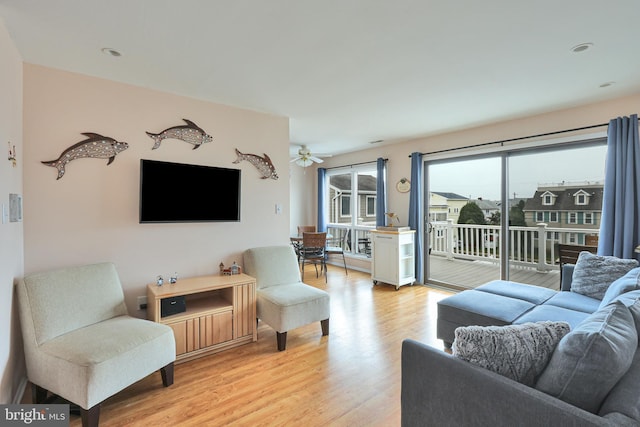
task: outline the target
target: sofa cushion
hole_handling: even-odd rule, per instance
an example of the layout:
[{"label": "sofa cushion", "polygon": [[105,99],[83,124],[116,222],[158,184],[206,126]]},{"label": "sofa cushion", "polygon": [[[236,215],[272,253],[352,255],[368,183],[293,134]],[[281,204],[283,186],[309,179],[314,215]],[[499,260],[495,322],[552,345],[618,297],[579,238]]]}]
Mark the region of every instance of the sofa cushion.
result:
[{"label": "sofa cushion", "polygon": [[569,325],[564,322],[540,322],[517,325],[497,326],[470,326],[457,328],[455,332],[455,338],[452,348],[454,356],[522,383],[526,385],[533,386],[539,374],[543,371],[560,339],[569,332]]},{"label": "sofa cushion", "polygon": [[536,386],[539,390],[593,413],[597,413],[604,398],[630,367],[638,344],[638,338],[632,315],[625,305],[619,301],[615,301],[591,315],[561,340],[555,350],[547,367],[541,374]]},{"label": "sofa cushion", "polygon": [[634,290],[640,289],[640,266],[631,270],[621,277],[617,279],[609,286],[602,299],[600,307],[603,307],[621,295]]},{"label": "sofa cushion", "polygon": [[611,256],[598,256],[585,251],[580,253],[573,273],[571,291],[601,300],[612,282],[621,277],[634,268],[638,267],[638,261],[634,259],[623,259]]},{"label": "sofa cushion", "polygon": [[608,395],[602,404],[599,411],[599,415],[604,416],[608,414],[618,412],[623,414],[630,418],[640,422],[640,394],[638,391],[638,384],[640,384],[640,352],[636,352],[631,366],[629,369]]},{"label": "sofa cushion", "polygon": [[[635,323],[636,328],[640,335],[640,290],[635,290],[623,294],[617,297],[614,301],[619,301],[623,303],[630,311]],[[639,342],[640,344],[640,337]]]},{"label": "sofa cushion", "polygon": [[479,286],[475,290],[504,296],[529,302],[535,304],[541,304],[550,298],[554,296],[557,292],[553,290],[538,286],[502,280],[495,280]]},{"label": "sofa cushion", "polygon": [[515,324],[519,324],[532,322],[549,321],[563,321],[569,323],[572,329],[578,326],[583,321],[590,316],[590,313],[581,312],[561,307],[546,304],[544,305],[537,306],[513,322]]},{"label": "sofa cushion", "polygon": [[593,298],[574,292],[566,292],[558,292],[551,298],[544,303],[546,305],[551,305],[565,308],[590,314],[596,311],[600,308],[600,300]]}]

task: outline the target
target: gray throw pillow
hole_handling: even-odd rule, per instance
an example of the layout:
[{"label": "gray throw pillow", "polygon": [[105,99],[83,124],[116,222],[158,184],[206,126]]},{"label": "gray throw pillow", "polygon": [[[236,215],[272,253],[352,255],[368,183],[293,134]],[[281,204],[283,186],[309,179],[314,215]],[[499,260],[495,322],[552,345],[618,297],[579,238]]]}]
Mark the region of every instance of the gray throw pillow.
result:
[{"label": "gray throw pillow", "polygon": [[458,327],[455,331],[455,337],[452,347],[452,352],[454,356],[527,385],[533,386],[537,378],[546,366],[557,344],[570,330],[569,324],[565,322],[556,322],[547,321],[541,322],[502,326],[474,326]]},{"label": "gray throw pillow", "polygon": [[638,267],[638,261],[634,259],[624,259],[611,256],[603,256],[595,255],[585,251],[580,253],[574,269],[572,278],[571,291],[587,296],[601,300],[612,282],[621,277],[634,268]]},{"label": "gray throw pillow", "polygon": [[630,367],[638,344],[638,339],[634,320],[628,308],[620,301],[614,301],[591,315],[560,341],[547,366],[540,376],[535,387],[539,390],[593,413],[597,413],[602,401]]}]

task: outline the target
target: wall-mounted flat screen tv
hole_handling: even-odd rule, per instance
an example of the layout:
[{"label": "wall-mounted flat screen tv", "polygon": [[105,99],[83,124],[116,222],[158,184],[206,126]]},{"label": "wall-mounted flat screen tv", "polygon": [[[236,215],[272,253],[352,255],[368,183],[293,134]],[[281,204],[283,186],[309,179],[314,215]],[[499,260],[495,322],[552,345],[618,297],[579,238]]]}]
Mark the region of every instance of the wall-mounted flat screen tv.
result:
[{"label": "wall-mounted flat screen tv", "polygon": [[141,159],[140,166],[140,223],[203,222],[235,222],[240,221],[241,187],[241,170],[235,169]]}]

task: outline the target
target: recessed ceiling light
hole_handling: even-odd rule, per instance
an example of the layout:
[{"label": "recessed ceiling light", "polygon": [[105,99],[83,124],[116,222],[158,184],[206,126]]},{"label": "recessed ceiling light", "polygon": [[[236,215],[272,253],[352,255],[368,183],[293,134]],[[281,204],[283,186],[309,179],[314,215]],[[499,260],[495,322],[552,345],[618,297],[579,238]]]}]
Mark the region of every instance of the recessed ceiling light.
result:
[{"label": "recessed ceiling light", "polygon": [[115,57],[119,57],[123,55],[119,52],[119,51],[112,48],[102,48],[101,51],[106,55],[107,55]]},{"label": "recessed ceiling light", "polygon": [[580,53],[590,49],[593,47],[593,43],[589,43],[591,42],[587,43],[582,43],[575,46],[571,48],[571,51],[575,53]]},{"label": "recessed ceiling light", "polygon": [[609,82],[606,82],[600,85],[599,87],[602,88],[608,87],[613,85],[614,84],[616,83],[612,81]]}]

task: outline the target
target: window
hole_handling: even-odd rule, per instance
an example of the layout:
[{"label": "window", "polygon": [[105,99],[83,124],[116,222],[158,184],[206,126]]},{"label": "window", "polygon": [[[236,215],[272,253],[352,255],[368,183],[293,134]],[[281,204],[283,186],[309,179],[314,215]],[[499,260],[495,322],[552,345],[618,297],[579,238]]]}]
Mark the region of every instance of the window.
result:
[{"label": "window", "polygon": [[324,206],[327,222],[327,232],[334,237],[344,241],[343,247],[346,252],[370,257],[370,241],[369,232],[375,228],[376,224],[377,172],[375,163],[345,169],[327,170],[326,175],[326,201]]},{"label": "window", "polygon": [[595,222],[594,223],[593,213],[589,212],[585,212],[587,213],[584,213],[584,224],[594,224]]},{"label": "window", "polygon": [[578,242],[577,235],[576,233],[569,233],[569,243],[574,244],[576,244]]},{"label": "window", "polygon": [[542,204],[545,206],[550,206],[554,204],[555,202],[556,195],[552,193],[549,191],[545,191],[542,195]]},{"label": "window", "polygon": [[544,220],[544,212],[536,212],[536,221],[539,222],[543,222]]},{"label": "window", "polygon": [[348,195],[344,195],[340,196],[340,215],[343,217],[349,217],[351,214],[351,197]]},{"label": "window", "polygon": [[366,216],[373,217],[371,216],[375,217],[376,215],[375,209],[376,201],[376,197],[374,196],[366,196]]},{"label": "window", "polygon": [[575,212],[569,212],[568,214],[567,223],[570,224],[576,224],[578,223],[577,218],[577,213]]},{"label": "window", "polygon": [[588,205],[589,203],[589,198],[590,194],[583,190],[581,190],[574,194],[574,201],[576,205]]},{"label": "window", "polygon": [[549,215],[549,221],[552,222],[558,222],[558,213],[556,212],[550,212]]}]

